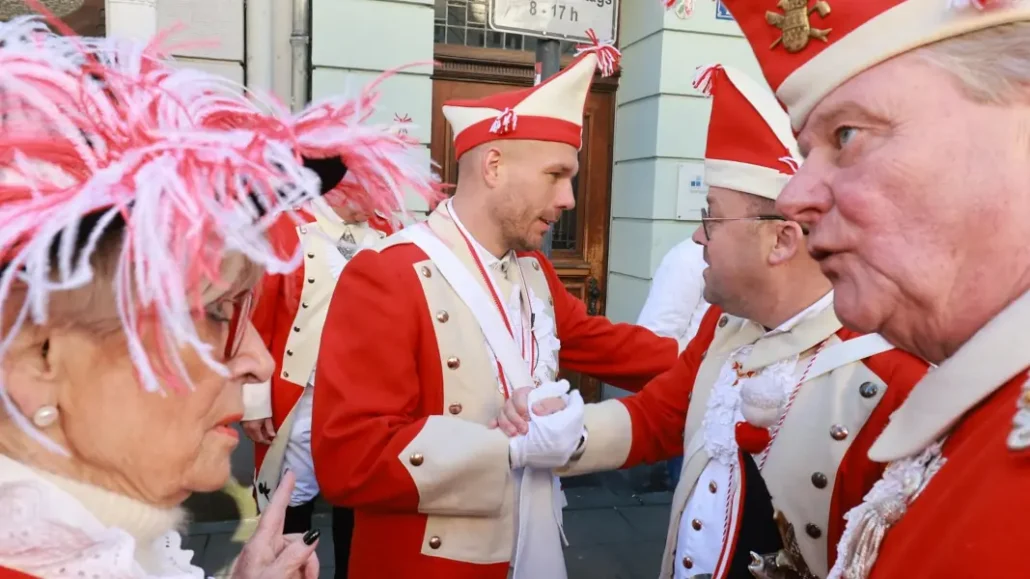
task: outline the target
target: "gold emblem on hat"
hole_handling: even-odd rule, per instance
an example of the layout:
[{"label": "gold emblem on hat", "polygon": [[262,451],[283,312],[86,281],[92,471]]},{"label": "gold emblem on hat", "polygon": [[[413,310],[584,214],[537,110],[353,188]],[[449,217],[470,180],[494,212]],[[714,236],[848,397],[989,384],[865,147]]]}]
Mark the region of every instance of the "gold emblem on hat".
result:
[{"label": "gold emblem on hat", "polygon": [[779,0],[776,6],[784,12],[782,14],[772,11],[767,11],[766,19],[769,24],[778,28],[783,32],[780,37],[773,42],[770,49],[775,49],[781,42],[786,50],[791,53],[797,53],[806,47],[810,39],[815,38],[828,43],[828,36],[832,29],[817,29],[811,27],[809,16],[816,11],[823,19],[830,14],[831,10],[829,3],[823,0],[818,0],[812,8],[808,7],[808,0]]}]

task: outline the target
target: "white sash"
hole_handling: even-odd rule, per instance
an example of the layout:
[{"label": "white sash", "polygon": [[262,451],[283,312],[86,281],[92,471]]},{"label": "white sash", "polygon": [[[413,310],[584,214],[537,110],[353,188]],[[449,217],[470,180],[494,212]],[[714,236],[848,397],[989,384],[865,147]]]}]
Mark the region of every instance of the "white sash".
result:
[{"label": "white sash", "polygon": [[809,371],[806,382],[837,369],[850,364],[896,348],[879,334],[867,334],[862,336],[830,346],[820,353]]},{"label": "white sash", "polygon": [[[526,468],[515,474],[518,499],[517,532],[514,560],[514,579],[565,579],[566,575],[559,524],[556,518],[556,478],[550,470]],[[518,388],[534,386],[528,363],[523,358],[493,301],[454,253],[424,223],[401,230],[400,234],[423,250],[434,263],[443,277],[475,316],[490,348],[508,379],[511,393]]]}]

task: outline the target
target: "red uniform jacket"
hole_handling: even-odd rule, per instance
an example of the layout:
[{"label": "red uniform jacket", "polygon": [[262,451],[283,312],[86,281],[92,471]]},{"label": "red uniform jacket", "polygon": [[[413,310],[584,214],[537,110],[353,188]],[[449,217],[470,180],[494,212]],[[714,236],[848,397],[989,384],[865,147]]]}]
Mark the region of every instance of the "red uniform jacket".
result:
[{"label": "red uniform jacket", "polygon": [[[261,284],[259,296],[252,315],[253,324],[276,362],[276,367],[271,382],[272,420],[277,435],[287,416],[297,403],[303,393],[303,387],[281,378],[287,340],[301,304],[301,295],[305,280],[305,269],[302,265],[289,274],[271,274],[264,277]],[[269,237],[274,246],[280,249],[282,255],[292,255],[297,249],[300,242],[297,232],[297,223],[288,216],[278,220],[269,231]],[[392,227],[388,221],[372,214],[368,223],[372,228],[387,234],[392,233]],[[269,446],[261,444],[255,444],[255,471],[259,471]],[[314,221],[313,215],[307,212],[300,212],[303,219]]]},{"label": "red uniform jacket", "polygon": [[[886,531],[870,579],[935,579],[940,577],[982,579],[1030,577],[1025,548],[1030,538],[1027,516],[1030,511],[1030,426],[1023,415],[1030,406],[1030,350],[1026,346],[1026,330],[1030,322],[1030,291],[1012,302],[918,384],[871,449],[870,457],[887,462],[919,457],[926,448],[946,437],[940,453],[945,462],[893,526]],[[861,558],[867,566],[870,558]]]},{"label": "red uniform jacket", "polygon": [[1026,551],[1030,530],[1026,519],[1030,513],[1030,451],[1013,452],[1006,444],[1017,402],[1026,379],[1025,370],[963,419],[943,447],[943,455],[947,461],[904,515],[886,535],[870,579],[933,579],[947,577],[970,579],[1012,579],[1030,577]]},{"label": "red uniform jacket", "polygon": [[[325,327],[318,363],[313,415],[312,444],[316,473],[323,495],[332,503],[355,508],[356,517],[349,572],[354,579],[417,577],[460,579],[502,579],[507,576],[509,563],[475,564],[421,554],[428,516],[419,513],[420,495],[411,476],[398,457],[426,425],[429,417],[446,413],[449,402],[443,399],[443,369],[434,326],[434,313],[430,311],[414,265],[427,259],[426,253],[411,243],[358,254],[341,276]],[[659,337],[644,328],[626,324],[614,324],[602,316],[589,316],[583,303],[567,292],[550,263],[538,253],[553,301],[556,330],[561,343],[559,363],[562,369],[582,372],[623,388],[637,389],[676,362],[677,340]],[[448,492],[460,492],[462,481],[452,481]],[[496,384],[484,384],[482,388],[497,388]],[[483,425],[481,437],[490,433]]]},{"label": "red uniform jacket", "polygon": [[[680,455],[683,451],[683,429],[691,398],[690,394],[701,362],[712,341],[722,312],[714,306],[709,309],[695,337],[683,352],[673,368],[650,383],[637,394],[620,400],[630,412],[633,431],[633,444],[623,469],[637,464],[661,461]],[[918,358],[899,350],[890,350],[861,361],[888,385],[886,393],[846,453],[839,467],[832,496],[830,526],[827,532],[830,566],[836,558],[836,545],[844,529],[843,515],[860,503],[873,484],[880,479],[885,465],[871,461],[867,456],[868,450],[887,423],[891,414],[905,399],[916,383],[925,375],[928,365]],[[843,342],[862,335],[842,328],[836,334]]]}]

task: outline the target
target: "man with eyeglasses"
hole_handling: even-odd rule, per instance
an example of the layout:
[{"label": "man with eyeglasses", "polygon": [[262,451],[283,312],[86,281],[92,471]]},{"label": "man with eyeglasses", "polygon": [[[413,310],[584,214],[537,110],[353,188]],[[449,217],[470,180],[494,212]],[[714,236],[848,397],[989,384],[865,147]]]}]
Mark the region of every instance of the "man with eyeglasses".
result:
[{"label": "man with eyeglasses", "polygon": [[[245,433],[255,444],[255,493],[259,508],[263,512],[286,470],[295,473],[296,481],[284,519],[284,534],[303,533],[312,528],[315,501],[320,491],[314,470],[311,449],[311,433],[314,374],[323,327],[336,282],[349,260],[360,250],[381,242],[393,229],[391,223],[378,214],[369,215],[360,209],[345,203],[333,204],[321,197],[297,213],[307,219],[299,224],[292,219],[280,219],[268,233],[272,242],[291,252],[300,244],[304,249],[304,264],[288,275],[265,275],[253,315],[254,324],[276,361],[276,372],[270,382],[246,385],[244,389],[245,415],[241,424]],[[351,509],[335,506],[332,511],[332,529],[337,579],[346,578],[355,515]]]},{"label": "man with eyeglasses", "polygon": [[[589,435],[582,452],[560,474],[573,475],[660,461],[683,452],[684,465],[674,499],[660,576],[678,579],[758,577],[825,578],[835,555],[835,546],[844,526],[843,513],[860,502],[884,468],[866,458],[867,449],[928,366],[923,361],[893,348],[877,335],[860,335],[842,328],[833,311],[831,285],[806,250],[806,237],[800,225],[776,213],[775,201],[800,161],[788,119],[771,93],[734,69],[716,65],[701,69],[694,85],[714,97],[705,162],[709,204],[693,239],[705,248],[704,297],[712,305],[695,337],[672,370],[653,380],[637,395],[585,407],[585,426]],[[522,425],[508,420],[511,413],[526,416],[526,408],[508,409],[498,419],[506,433]]]}]

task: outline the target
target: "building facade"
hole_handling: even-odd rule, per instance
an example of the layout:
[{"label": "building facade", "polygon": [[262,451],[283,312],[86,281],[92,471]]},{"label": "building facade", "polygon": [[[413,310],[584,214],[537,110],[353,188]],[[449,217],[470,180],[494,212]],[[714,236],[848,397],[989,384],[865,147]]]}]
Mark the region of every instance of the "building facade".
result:
[{"label": "building facade", "polygon": [[[703,159],[710,103],[691,86],[696,67],[713,62],[732,64],[762,81],[756,60],[720,0],[681,0],[677,10],[666,12],[658,0],[622,0],[618,40],[623,56],[621,73],[612,79],[600,79],[588,100],[580,174],[576,181],[577,209],[563,217],[554,234],[554,261],[571,291],[584,299],[590,309],[619,321],[635,321],[647,294],[653,273],[667,250],[693,233],[704,201]],[[445,180],[453,183],[457,175],[450,144],[451,136],[439,110],[443,100],[476,97],[533,83],[535,38],[487,30],[488,0],[108,0],[100,12],[107,33],[142,37],[180,22],[189,26],[178,38],[198,43],[176,56],[185,65],[205,68],[252,87],[272,92],[284,101],[314,99],[357,88],[381,72],[414,62],[423,64],[401,71],[383,85],[378,121],[409,120],[426,153],[438,163]],[[601,397],[601,385],[587,382],[580,384],[591,397]],[[574,44],[562,43],[563,59],[572,59]],[[84,9],[96,14],[99,0],[85,0]],[[555,0],[564,4],[587,3],[593,0]]]}]

